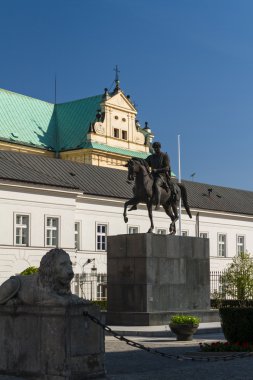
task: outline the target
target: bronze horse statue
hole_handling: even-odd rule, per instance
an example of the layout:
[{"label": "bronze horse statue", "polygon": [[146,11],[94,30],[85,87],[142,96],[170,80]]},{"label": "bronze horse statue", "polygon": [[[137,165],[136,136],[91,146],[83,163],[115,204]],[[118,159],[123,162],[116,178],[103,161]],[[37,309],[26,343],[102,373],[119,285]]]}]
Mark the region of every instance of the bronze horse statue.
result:
[{"label": "bronze horse statue", "polygon": [[[136,210],[139,203],[143,203],[146,204],[151,225],[148,231],[149,233],[153,232],[154,226],[153,222],[152,207],[155,203],[155,200],[153,188],[153,178],[151,173],[150,173],[148,165],[145,160],[137,158],[131,158],[125,166],[128,168],[128,181],[136,180],[133,189],[134,196],[126,202],[125,201],[123,217],[126,224],[128,222],[127,211],[127,207],[131,205],[132,206],[128,211]],[[176,198],[172,196],[171,188],[161,188],[161,205],[163,206],[165,213],[170,217],[171,221],[169,230],[172,235],[176,234],[176,222],[178,219],[178,207],[180,198],[182,198],[183,204],[188,215],[192,218],[191,212],[187,200],[187,194],[185,186],[181,183],[174,183]]]}]

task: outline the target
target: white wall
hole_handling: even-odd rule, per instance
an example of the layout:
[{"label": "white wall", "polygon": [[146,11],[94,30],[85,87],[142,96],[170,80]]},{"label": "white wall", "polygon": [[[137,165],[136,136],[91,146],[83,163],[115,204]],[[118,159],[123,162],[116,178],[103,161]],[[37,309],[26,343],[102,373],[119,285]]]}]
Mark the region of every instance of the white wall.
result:
[{"label": "white wall", "polygon": [[[211,270],[215,270],[219,271],[225,269],[227,265],[231,263],[232,259],[237,254],[237,235],[241,235],[245,236],[245,248],[248,252],[253,254],[253,216],[247,216],[232,214],[197,210],[193,210],[193,218],[191,222],[187,221],[186,216],[183,216],[182,229],[188,229],[190,233],[190,236],[196,236],[195,228],[196,222],[196,213],[199,212],[199,231],[208,233],[210,248],[210,264]],[[225,234],[227,238],[226,257],[224,258],[218,256],[218,234]]]},{"label": "white wall", "polygon": [[[60,223],[60,233],[59,246],[63,247],[69,251],[74,260],[74,231],[75,209],[75,202],[76,194],[68,194],[70,193],[55,190],[47,191],[37,188],[26,189],[21,187],[5,187],[0,187],[0,207],[1,211],[0,216],[0,283],[11,275],[19,273],[26,268],[30,266],[38,266],[41,258],[50,248],[45,246],[45,216],[55,216],[59,217]],[[15,246],[15,235],[14,226],[16,213],[30,216],[30,236],[29,247],[21,246]]]}]

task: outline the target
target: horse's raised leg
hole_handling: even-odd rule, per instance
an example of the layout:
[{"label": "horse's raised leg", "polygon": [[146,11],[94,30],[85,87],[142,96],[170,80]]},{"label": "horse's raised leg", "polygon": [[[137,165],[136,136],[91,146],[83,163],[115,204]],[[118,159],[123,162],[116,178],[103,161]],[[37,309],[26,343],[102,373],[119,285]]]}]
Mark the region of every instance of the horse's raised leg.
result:
[{"label": "horse's raised leg", "polygon": [[126,223],[128,222],[127,211],[127,207],[130,205],[135,205],[139,203],[138,199],[135,197],[132,198],[126,202],[125,201],[124,208],[124,214],[123,212],[124,222]]},{"label": "horse's raised leg", "polygon": [[149,217],[151,224],[150,229],[149,227],[148,233],[152,233],[154,228],[153,220],[152,209],[152,200],[147,202],[147,206]]}]

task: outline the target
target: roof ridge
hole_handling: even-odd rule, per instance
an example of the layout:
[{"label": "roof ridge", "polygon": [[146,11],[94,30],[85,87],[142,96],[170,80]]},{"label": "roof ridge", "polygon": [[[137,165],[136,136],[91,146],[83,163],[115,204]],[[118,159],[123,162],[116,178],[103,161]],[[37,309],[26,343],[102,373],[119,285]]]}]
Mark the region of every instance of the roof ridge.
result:
[{"label": "roof ridge", "polygon": [[22,94],[18,92],[13,92],[15,91],[8,90],[1,88],[0,89],[0,94],[2,90],[3,92],[12,94],[27,98],[43,102],[49,104],[53,106],[55,106],[55,103],[54,103],[41,99],[28,95]]},{"label": "roof ridge", "polygon": [[103,94],[101,94],[90,96],[83,98],[76,99],[68,101],[60,102],[61,103],[56,103],[48,101],[32,96],[24,94],[14,91],[2,88],[0,88],[0,93],[2,92],[20,96],[23,97],[31,99],[36,100],[55,106],[63,104],[72,103],[76,102],[90,99],[95,98],[103,97]]},{"label": "roof ridge", "polygon": [[53,104],[57,106],[58,105],[68,104],[71,103],[78,102],[90,99],[102,97],[101,98],[103,97],[103,94],[98,94],[100,95],[89,96],[89,97],[77,99],[69,101],[59,103]]}]

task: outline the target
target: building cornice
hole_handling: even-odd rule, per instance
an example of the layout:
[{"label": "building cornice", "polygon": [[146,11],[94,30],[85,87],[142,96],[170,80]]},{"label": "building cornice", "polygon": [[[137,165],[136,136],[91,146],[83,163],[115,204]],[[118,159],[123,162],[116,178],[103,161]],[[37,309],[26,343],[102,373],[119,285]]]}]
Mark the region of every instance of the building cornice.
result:
[{"label": "building cornice", "polygon": [[6,188],[17,189],[25,189],[39,191],[50,192],[64,194],[68,194],[68,195],[72,194],[76,196],[83,193],[80,190],[76,189],[62,188],[58,188],[49,186],[37,185],[32,185],[24,183],[14,182],[14,180],[11,184],[9,181],[3,181],[1,178],[0,183],[0,189],[2,186],[5,190]]},{"label": "building cornice", "polygon": [[236,218],[234,217],[245,219],[245,218],[252,219],[253,221],[253,215],[249,214],[241,214],[229,212],[220,211],[203,209],[191,208],[191,213],[196,215],[198,212],[199,216],[206,216],[204,215],[210,216],[214,215],[216,216],[218,215],[223,217]]}]

